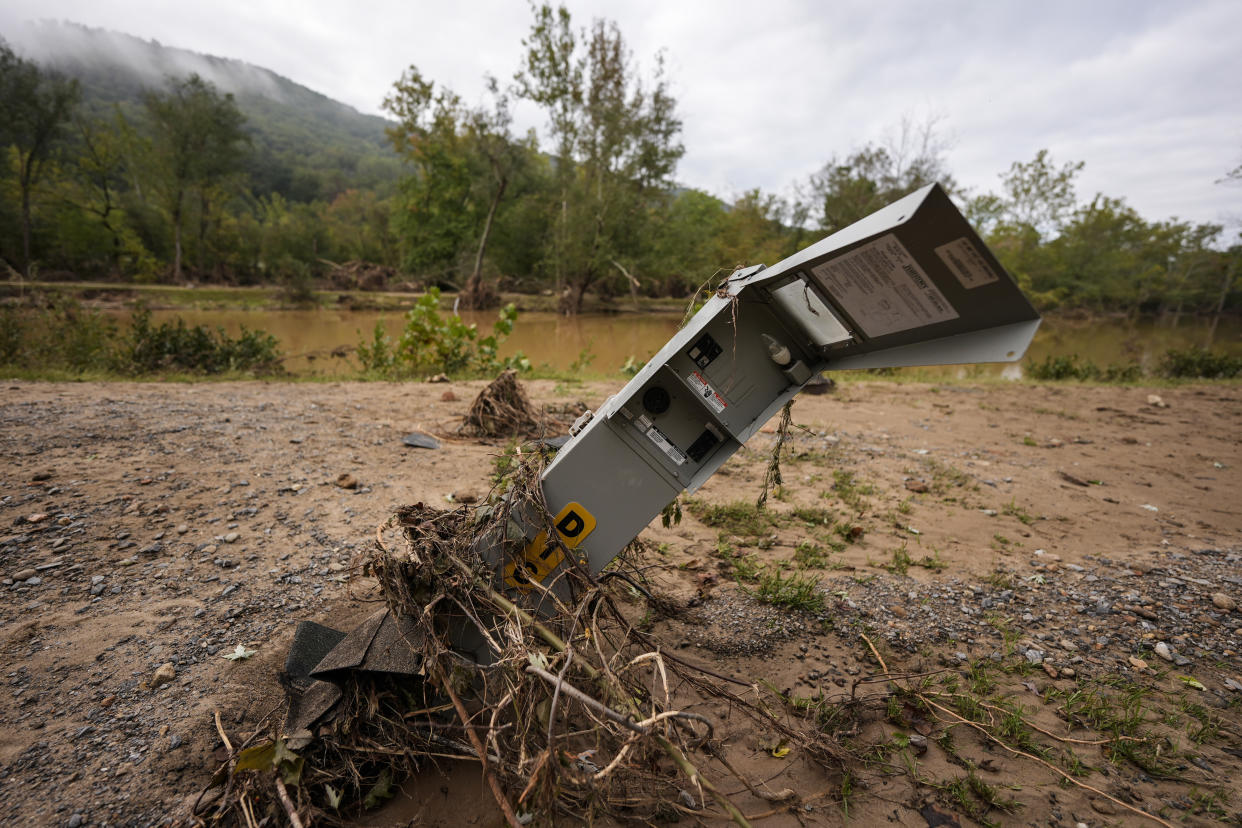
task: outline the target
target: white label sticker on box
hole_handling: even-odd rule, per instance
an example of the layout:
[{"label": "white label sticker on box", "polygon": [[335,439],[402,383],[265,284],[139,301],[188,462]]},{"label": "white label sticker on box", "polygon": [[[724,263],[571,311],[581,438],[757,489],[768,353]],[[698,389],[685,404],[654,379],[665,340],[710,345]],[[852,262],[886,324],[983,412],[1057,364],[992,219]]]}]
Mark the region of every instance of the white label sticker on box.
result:
[{"label": "white label sticker on box", "polygon": [[958,318],[960,316],[894,234],[888,234],[833,260],[818,265],[811,270],[829,293],[852,318],[864,334],[872,338]]},{"label": "white label sticker on box", "polygon": [[692,372],[687,378],[689,385],[708,406],[718,414],[722,413],[728,405],[724,397],[712,388],[708,381],[697,372]]},{"label": "white label sticker on box", "polygon": [[936,253],[964,287],[970,289],[998,281],[999,277],[978,249],[969,239],[963,237],[934,249]]},{"label": "white label sticker on box", "polygon": [[666,437],[656,426],[653,425],[644,432],[648,438],[658,447],[677,465],[683,465],[686,461],[686,456],[675,446]]}]

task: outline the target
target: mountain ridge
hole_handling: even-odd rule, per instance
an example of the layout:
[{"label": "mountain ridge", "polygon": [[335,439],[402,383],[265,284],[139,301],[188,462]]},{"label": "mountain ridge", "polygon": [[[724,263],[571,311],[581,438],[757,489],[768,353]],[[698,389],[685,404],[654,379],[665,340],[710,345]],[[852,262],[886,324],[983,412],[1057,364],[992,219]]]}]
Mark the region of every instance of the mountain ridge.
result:
[{"label": "mountain ridge", "polygon": [[225,93],[231,93],[247,121],[246,129],[254,145],[247,166],[256,194],[278,193],[297,202],[331,198],[347,189],[360,188],[388,192],[400,172],[400,162],[390,148],[384,130],[394,123],[380,116],[367,114],[266,68],[238,59],[205,54],[124,33],[71,22],[45,20],[21,24],[6,39],[17,53],[41,66],[78,79],[82,87],[84,112],[95,117],[105,116],[118,105],[128,118],[143,119],[142,98],[145,91],[166,91],[172,82],[196,73]]}]

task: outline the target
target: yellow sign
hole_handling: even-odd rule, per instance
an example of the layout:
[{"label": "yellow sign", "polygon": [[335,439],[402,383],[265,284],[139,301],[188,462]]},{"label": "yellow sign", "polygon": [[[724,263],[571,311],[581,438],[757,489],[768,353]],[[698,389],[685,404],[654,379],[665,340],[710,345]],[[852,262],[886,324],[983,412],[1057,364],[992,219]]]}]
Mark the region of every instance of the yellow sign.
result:
[{"label": "yellow sign", "polygon": [[565,556],[562,547],[573,549],[580,545],[596,526],[596,519],[578,502],[570,502],[554,518],[555,533],[560,542],[549,540],[547,531],[540,531],[531,543],[526,546],[520,558],[506,565],[503,574],[505,585],[519,589],[529,589],[532,582],[541,583],[563,562]]}]

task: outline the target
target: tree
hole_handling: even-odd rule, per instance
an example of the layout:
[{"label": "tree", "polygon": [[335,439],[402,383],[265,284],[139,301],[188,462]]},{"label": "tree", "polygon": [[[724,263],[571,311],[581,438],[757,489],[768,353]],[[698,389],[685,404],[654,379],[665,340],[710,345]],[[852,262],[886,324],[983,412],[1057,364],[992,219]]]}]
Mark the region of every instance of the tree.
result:
[{"label": "tree", "polygon": [[163,202],[172,223],[174,255],[172,278],[181,279],[183,258],[183,225],[189,196],[198,195],[200,270],[211,202],[219,187],[231,173],[240,169],[243,158],[241,146],[249,140],[243,130],[244,117],[239,111],[231,93],[221,95],[212,84],[195,74],[183,80],[170,80],[170,90],[164,94],[149,92],[144,95],[143,102],[153,126],[154,161]]},{"label": "tree", "polygon": [[1047,149],[1040,149],[1033,160],[1026,163],[1014,162],[1007,173],[1002,174],[1005,210],[1003,220],[1011,224],[1028,226],[1036,230],[1044,238],[1054,235],[1067,215],[1073,210],[1076,202],[1074,180],[1084,166],[1084,162],[1068,162],[1059,168],[1054,165]]},{"label": "tree", "polygon": [[508,96],[493,77],[485,78],[491,104],[468,109],[457,94],[424,79],[416,66],[408,68],[383,105],[400,120],[388,133],[396,149],[414,168],[414,175],[402,182],[406,211],[403,222],[411,264],[454,268],[467,242],[475,240],[473,264],[459,297],[462,306],[469,309],[491,307],[499,303],[499,295],[482,281],[484,259],[500,205],[514,175],[526,162],[533,149],[530,142],[515,141],[510,131],[511,120]]},{"label": "tree", "polygon": [[46,163],[71,114],[80,94],[78,83],[55,72],[43,71],[35,64],[16,55],[4,42],[0,40],[0,112],[5,113],[0,128],[0,137],[5,145],[16,146],[22,241],[22,270],[29,277],[32,260],[31,251],[31,198],[42,177]]},{"label": "tree", "polygon": [[416,66],[410,66],[384,101],[384,107],[397,118],[398,124],[387,131],[397,153],[413,168],[399,184],[399,204],[393,220],[403,243],[403,266],[416,272],[438,271],[443,277],[455,268],[463,246],[473,235],[476,222],[471,194],[474,174],[466,145],[466,109],[457,93],[424,78]]},{"label": "tree", "polygon": [[938,182],[952,194],[957,186],[948,171],[944,155],[947,144],[937,135],[937,123],[934,119],[918,124],[903,118],[898,134],[879,144],[868,144],[844,158],[832,157],[820,171],[813,174],[803,190],[822,231],[832,233],[844,228],[897,199],[933,182]]},{"label": "tree", "polygon": [[681,127],[659,56],[651,79],[640,78],[619,28],[614,22],[596,19],[589,29],[574,35],[568,10],[544,5],[536,8],[523,69],[516,76],[518,94],[545,107],[558,149],[557,174],[560,185],[558,231],[549,250],[560,285],[563,278],[562,311],[571,315],[581,311],[585,292],[609,273],[621,271],[631,283],[636,278],[621,260],[635,260],[644,242],[643,225],[654,203],[669,201],[672,174],[684,150],[678,139]]}]

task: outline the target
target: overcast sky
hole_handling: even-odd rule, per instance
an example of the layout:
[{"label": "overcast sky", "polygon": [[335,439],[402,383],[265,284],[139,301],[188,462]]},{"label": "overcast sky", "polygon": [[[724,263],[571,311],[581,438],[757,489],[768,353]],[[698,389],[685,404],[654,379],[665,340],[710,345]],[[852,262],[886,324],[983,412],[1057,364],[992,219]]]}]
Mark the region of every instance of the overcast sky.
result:
[{"label": "overcast sky", "polygon": [[[831,157],[894,132],[903,118],[938,119],[952,172],[975,193],[997,189],[1000,172],[1048,147],[1056,161],[1084,161],[1079,198],[1099,193],[1124,198],[1149,219],[1181,218],[1225,223],[1242,221],[1242,186],[1215,183],[1242,160],[1242,1],[1051,0],[1012,2],[997,0],[766,0],[762,2],[641,0],[622,3],[570,0],[567,5],[578,25],[600,16],[616,19],[642,68],[650,68],[656,50],[665,50],[687,149],[676,176],[683,183],[729,197],[751,187],[784,193]],[[518,66],[532,14],[522,0],[474,0],[462,3],[379,0],[5,0],[0,12],[0,34],[17,20],[62,19],[120,31],[174,46],[256,63],[366,112],[379,113],[381,99],[406,66],[416,63],[425,76],[453,87],[469,101],[481,100],[484,72],[508,80]],[[541,112],[527,106],[516,111],[520,127],[544,127]]]}]

